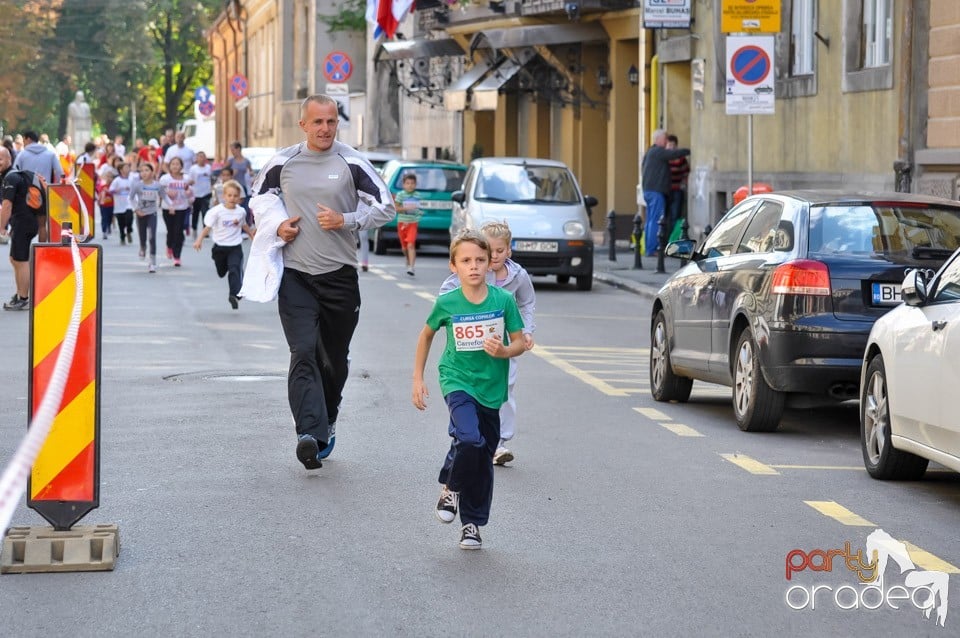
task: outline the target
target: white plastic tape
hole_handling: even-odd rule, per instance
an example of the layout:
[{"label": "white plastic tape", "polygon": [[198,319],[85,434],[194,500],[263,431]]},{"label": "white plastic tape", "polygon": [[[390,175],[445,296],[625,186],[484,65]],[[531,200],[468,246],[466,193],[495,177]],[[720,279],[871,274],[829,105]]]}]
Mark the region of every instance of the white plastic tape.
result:
[{"label": "white plastic tape", "polygon": [[26,489],[27,477],[49,433],[61,403],[70,368],[72,364],[77,341],[83,303],[83,283],[81,255],[75,238],[71,238],[71,248],[76,286],[71,318],[51,377],[50,383],[31,424],[0,479],[0,529],[5,533],[21,496]]}]

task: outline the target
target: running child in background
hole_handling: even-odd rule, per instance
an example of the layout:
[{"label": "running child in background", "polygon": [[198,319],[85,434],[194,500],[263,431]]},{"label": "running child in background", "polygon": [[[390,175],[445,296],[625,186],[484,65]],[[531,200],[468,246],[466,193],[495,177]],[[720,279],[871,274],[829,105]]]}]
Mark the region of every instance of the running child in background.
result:
[{"label": "running child in background", "polygon": [[210,254],[215,264],[218,277],[227,276],[229,290],[228,301],[234,310],[238,309],[239,293],[242,286],[243,262],[243,255],[241,230],[245,232],[252,238],[255,233],[254,229],[248,226],[245,221],[246,211],[239,205],[243,198],[243,187],[233,179],[223,184],[222,191],[223,203],[211,208],[204,217],[204,227],[192,246],[199,252],[202,248],[203,240],[208,234],[212,235],[214,243]]},{"label": "running child in background", "polygon": [[133,212],[130,200],[130,193],[132,185],[130,177],[131,166],[128,162],[120,165],[119,174],[111,183],[109,188],[114,198],[114,215],[117,221],[121,245],[133,243],[132,231],[133,225]]},{"label": "running child in background", "polygon": [[102,179],[98,180],[95,188],[97,196],[97,202],[99,207],[101,220],[101,228],[102,234],[105,239],[110,237],[113,225],[114,211],[114,197],[110,187],[115,178],[114,174],[111,172],[104,175]]},{"label": "running child in background", "polygon": [[163,195],[163,215],[167,234],[166,241],[168,258],[172,258],[175,267],[181,267],[181,254],[184,241],[184,231],[191,209],[193,194],[191,186],[183,171],[183,160],[177,156],[173,156],[168,163],[169,172],[161,177],[159,181]]},{"label": "running child in background", "polygon": [[409,173],[403,176],[402,182],[403,190],[395,195],[397,214],[397,229],[399,242],[406,259],[407,267],[407,275],[415,276],[416,244],[418,223],[423,214],[420,208],[420,194],[416,192],[417,178],[414,173]]},{"label": "running child in background", "polygon": [[132,207],[136,216],[140,246],[139,257],[144,259],[149,241],[149,253],[148,272],[155,273],[157,269],[156,244],[157,218],[161,203],[161,186],[155,179],[153,164],[145,162],[140,164],[139,171],[140,179],[133,183],[130,196]]},{"label": "running child in background", "polygon": [[[535,346],[533,334],[536,328],[534,316],[536,297],[531,278],[524,268],[510,259],[512,234],[508,225],[503,222],[487,222],[479,230],[489,243],[491,252],[491,262],[486,278],[487,283],[503,288],[513,293],[524,323],[523,339],[527,351]],[[514,454],[506,446],[506,442],[512,439],[515,433],[516,417],[516,406],[515,391],[517,379],[517,359],[509,359],[508,399],[500,409],[500,440],[493,458],[494,465],[504,465],[514,459]],[[441,284],[440,295],[461,286],[457,274],[452,274]]]},{"label": "running child in background", "polygon": [[188,177],[192,187],[194,198],[192,206],[192,218],[189,227],[185,229],[185,234],[189,236],[191,228],[195,236],[199,228],[204,225],[204,217],[211,204],[212,188],[212,168],[207,159],[206,154],[202,151],[198,151],[196,155],[196,162],[189,168]]},{"label": "running child in background", "polygon": [[474,230],[464,230],[455,237],[450,247],[450,268],[459,278],[461,285],[437,298],[418,339],[413,374],[412,401],[417,409],[424,411],[429,394],[424,379],[424,370],[434,336],[441,329],[445,329],[446,343],[439,361],[439,384],[450,414],[448,429],[452,442],[438,477],[442,486],[435,513],[442,523],[451,523],[459,513],[462,526],[459,544],[462,549],[480,549],[482,545],[479,528],[488,522],[492,500],[494,475],[492,460],[500,439],[499,410],[507,398],[508,359],[522,354],[526,349],[522,333],[523,322],[512,293],[486,283],[486,276],[490,261],[490,246],[482,235]]}]

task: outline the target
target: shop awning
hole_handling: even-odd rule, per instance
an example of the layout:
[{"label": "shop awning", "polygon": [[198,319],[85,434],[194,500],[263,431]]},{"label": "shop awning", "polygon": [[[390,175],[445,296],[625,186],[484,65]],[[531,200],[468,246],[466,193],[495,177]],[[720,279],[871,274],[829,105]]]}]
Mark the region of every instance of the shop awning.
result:
[{"label": "shop awning", "polygon": [[418,58],[428,58],[452,56],[459,56],[465,53],[453,38],[443,38],[441,39],[424,39],[389,41],[382,43],[375,54],[375,63],[384,60],[394,60]]},{"label": "shop awning", "polygon": [[476,33],[471,41],[470,51],[480,48],[500,49],[544,45],[551,45],[607,41],[608,36],[605,30],[598,23],[571,23],[563,24],[535,25],[502,29],[492,29]]},{"label": "shop awning", "polygon": [[468,90],[480,81],[496,64],[481,60],[446,88],[443,97],[445,109],[449,111],[462,111],[466,109],[467,105],[467,94]]},{"label": "shop awning", "polygon": [[514,77],[526,63],[536,56],[536,52],[530,48],[523,48],[515,52],[514,58],[505,60],[482,80],[472,88],[471,108],[476,111],[487,110],[497,110],[497,96],[501,87]]}]

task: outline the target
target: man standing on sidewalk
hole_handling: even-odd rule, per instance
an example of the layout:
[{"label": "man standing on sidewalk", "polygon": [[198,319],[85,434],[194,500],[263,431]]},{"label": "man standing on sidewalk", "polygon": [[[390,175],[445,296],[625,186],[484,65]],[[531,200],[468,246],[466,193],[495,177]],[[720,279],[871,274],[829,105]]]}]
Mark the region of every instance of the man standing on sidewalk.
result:
[{"label": "man standing on sidewalk", "polygon": [[282,250],[284,268],[278,294],[278,308],[284,334],[291,352],[288,379],[288,398],[298,437],[296,456],[307,469],[318,469],[334,447],[336,421],[348,370],[349,346],[359,318],[360,298],[356,259],[357,230],[381,227],[396,216],[393,198],[377,172],[361,154],[336,139],[339,120],[336,101],[325,95],[312,95],[301,103],[299,124],[306,141],[280,150],[261,171],[252,189],[254,196],[271,192],[282,195],[289,218],[278,225],[277,236],[286,243]]},{"label": "man standing on sidewalk", "polygon": [[643,195],[646,206],[646,219],[644,229],[645,251],[648,256],[655,257],[659,246],[658,232],[660,220],[666,212],[666,205],[671,189],[671,174],[669,162],[671,160],[689,155],[691,150],[685,148],[667,149],[668,135],[663,129],[656,129],[652,135],[653,143],[643,157],[641,170]]},{"label": "man standing on sidewalk", "polygon": [[18,153],[13,166],[13,170],[30,170],[43,178],[49,184],[59,183],[64,176],[64,172],[56,153],[39,143],[39,135],[33,131],[26,131],[23,135],[25,143],[23,151]]},{"label": "man standing on sidewalk", "polygon": [[[4,310],[29,310],[30,254],[31,242],[40,230],[39,218],[28,205],[28,197],[34,175],[28,171],[11,170],[11,161],[9,151],[0,145],[0,205],[0,235],[7,236],[6,227],[10,225],[10,262],[13,267],[16,291],[10,300],[3,304]],[[40,193],[35,193],[35,197],[42,197]]]}]

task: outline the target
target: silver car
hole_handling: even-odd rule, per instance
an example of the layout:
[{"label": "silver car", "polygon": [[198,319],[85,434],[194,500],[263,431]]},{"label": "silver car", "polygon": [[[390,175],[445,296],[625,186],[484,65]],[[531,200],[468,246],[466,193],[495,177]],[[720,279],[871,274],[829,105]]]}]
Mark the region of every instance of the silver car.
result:
[{"label": "silver car", "polygon": [[506,221],[512,230],[512,259],[525,268],[530,275],[556,275],[558,283],[564,284],[575,276],[577,290],[591,290],[593,277],[593,244],[587,208],[598,205],[595,197],[583,195],[575,177],[564,163],[546,159],[513,157],[509,158],[482,158],[471,161],[465,176],[463,190],[452,193],[453,207],[450,231],[452,236],[464,228],[478,228],[488,221]]}]

